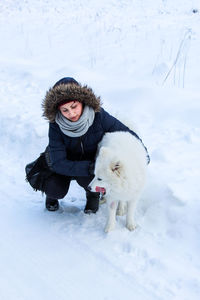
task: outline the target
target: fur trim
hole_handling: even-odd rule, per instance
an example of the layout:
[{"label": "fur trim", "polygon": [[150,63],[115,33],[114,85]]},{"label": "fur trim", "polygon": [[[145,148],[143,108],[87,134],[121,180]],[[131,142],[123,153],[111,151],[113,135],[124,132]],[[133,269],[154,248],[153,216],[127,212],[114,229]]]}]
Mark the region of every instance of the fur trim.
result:
[{"label": "fur trim", "polygon": [[48,90],[44,99],[42,103],[43,114],[44,118],[54,123],[59,104],[65,101],[70,100],[77,100],[80,102],[93,108],[95,112],[100,111],[101,106],[101,102],[100,97],[95,96],[94,92],[87,85],[83,86],[75,84],[71,83],[73,84],[62,84]]}]

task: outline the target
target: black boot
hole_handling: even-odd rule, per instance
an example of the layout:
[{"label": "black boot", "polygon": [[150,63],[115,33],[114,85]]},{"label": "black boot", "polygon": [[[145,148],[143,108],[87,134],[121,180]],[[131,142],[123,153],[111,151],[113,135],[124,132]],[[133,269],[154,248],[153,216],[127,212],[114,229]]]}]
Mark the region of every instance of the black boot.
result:
[{"label": "black boot", "polygon": [[86,191],[86,196],[87,200],[86,205],[84,211],[84,213],[88,214],[92,213],[96,213],[98,210],[99,206],[99,202],[100,194],[95,192]]},{"label": "black boot", "polygon": [[57,211],[59,208],[59,203],[57,199],[49,198],[51,197],[46,197],[46,201],[45,205],[47,210],[52,211]]}]

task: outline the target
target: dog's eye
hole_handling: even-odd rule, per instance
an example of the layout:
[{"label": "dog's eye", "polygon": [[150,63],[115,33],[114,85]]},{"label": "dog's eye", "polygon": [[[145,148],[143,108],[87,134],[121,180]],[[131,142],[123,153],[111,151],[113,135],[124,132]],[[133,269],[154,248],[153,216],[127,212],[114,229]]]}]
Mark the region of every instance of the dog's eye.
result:
[{"label": "dog's eye", "polygon": [[98,181],[102,181],[102,179],[101,178],[97,178]]}]

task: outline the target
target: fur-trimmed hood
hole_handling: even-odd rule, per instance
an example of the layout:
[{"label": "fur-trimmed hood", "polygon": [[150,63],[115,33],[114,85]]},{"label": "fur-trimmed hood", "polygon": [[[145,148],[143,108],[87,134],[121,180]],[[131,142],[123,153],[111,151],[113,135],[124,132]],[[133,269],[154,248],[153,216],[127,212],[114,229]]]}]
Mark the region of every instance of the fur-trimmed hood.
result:
[{"label": "fur-trimmed hood", "polygon": [[49,89],[46,94],[45,99],[44,97],[42,104],[43,114],[44,118],[54,123],[59,104],[66,101],[71,100],[76,100],[80,102],[93,108],[95,112],[100,111],[101,106],[101,102],[100,97],[97,97],[94,93],[91,88],[90,89],[87,85],[83,86],[79,85],[81,84],[68,83],[70,84],[61,84],[52,88]]}]

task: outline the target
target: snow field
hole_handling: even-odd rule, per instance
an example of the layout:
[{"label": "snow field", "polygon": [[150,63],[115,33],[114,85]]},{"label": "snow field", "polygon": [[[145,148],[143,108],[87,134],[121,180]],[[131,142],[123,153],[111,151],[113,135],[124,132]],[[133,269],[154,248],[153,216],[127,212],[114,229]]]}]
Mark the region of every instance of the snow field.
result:
[{"label": "snow field", "polygon": [[[132,300],[199,299],[200,287],[199,241],[200,223],[199,187],[200,169],[199,157],[200,141],[199,103],[200,23],[199,12],[193,13],[194,8],[200,9],[198,1],[111,1],[63,1],[59,0],[33,1],[16,1],[9,0],[0,2],[0,34],[1,38],[0,99],[0,179],[1,185],[0,240],[0,296],[1,300],[36,299],[84,299],[115,300],[124,298]],[[136,217],[138,228],[133,233],[124,228],[125,217],[118,217],[115,231],[107,235],[103,231],[106,218],[106,204],[101,205],[98,214],[90,216],[84,215],[85,195],[81,188],[72,182],[69,194],[61,202],[61,210],[55,213],[50,213],[44,210],[44,198],[41,194],[33,192],[24,179],[24,166],[38,156],[44,149],[48,142],[48,123],[42,119],[41,102],[46,90],[57,80],[64,76],[73,76],[82,83],[86,83],[94,89],[97,95],[101,95],[105,109],[126,119],[131,123],[136,124],[144,142],[150,152],[151,160],[146,188],[138,205]]]}]

